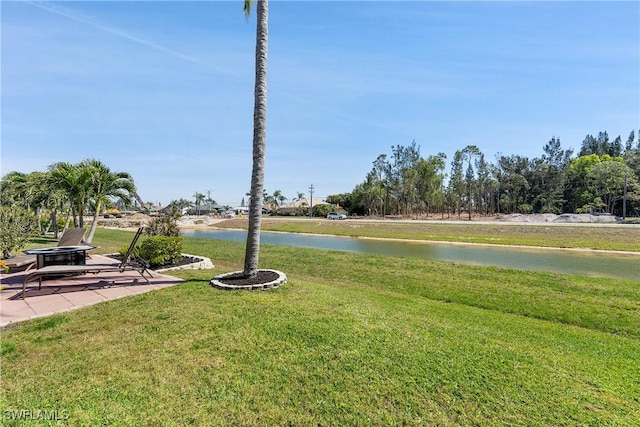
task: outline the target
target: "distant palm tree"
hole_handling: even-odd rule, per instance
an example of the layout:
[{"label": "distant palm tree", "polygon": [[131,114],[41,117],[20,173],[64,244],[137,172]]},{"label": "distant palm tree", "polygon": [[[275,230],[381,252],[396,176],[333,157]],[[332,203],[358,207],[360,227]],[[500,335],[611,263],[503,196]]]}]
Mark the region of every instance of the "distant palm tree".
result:
[{"label": "distant palm tree", "polygon": [[276,207],[276,208],[282,205],[285,200],[287,200],[287,197],[282,194],[281,190],[276,190],[271,197],[272,197],[274,203]]},{"label": "distant palm tree", "polygon": [[[253,162],[251,182],[251,190],[249,204],[249,219],[243,275],[247,277],[256,276],[258,269],[260,242],[260,232],[262,217],[262,196],[264,188],[264,165],[266,145],[267,81],[268,31],[268,0],[257,0],[256,58],[255,71],[253,141]],[[244,0],[244,10],[245,16],[249,16],[254,0]]]},{"label": "distant palm tree", "polygon": [[204,194],[197,192],[196,192],[194,196],[195,200],[195,204],[198,217],[200,214],[200,207],[203,201],[205,201],[206,198]]},{"label": "distant palm tree", "polygon": [[204,201],[207,203],[209,214],[211,213],[212,207],[213,206],[217,204],[217,202],[213,199],[211,197],[207,197]]},{"label": "distant palm tree", "polygon": [[90,177],[90,185],[88,195],[88,200],[93,206],[94,213],[91,227],[85,242],[91,243],[93,237],[97,226],[98,215],[104,205],[111,202],[111,198],[118,198],[126,205],[131,203],[132,197],[136,190],[133,179],[129,173],[123,172],[113,172],[103,163],[98,160],[93,159],[89,159],[80,163],[79,167],[87,170]]},{"label": "distant palm tree", "polygon": [[293,199],[293,202],[297,201],[301,201],[305,197],[305,193],[301,192],[297,192],[297,197]]},{"label": "distant palm tree", "polygon": [[181,216],[185,207],[186,208],[191,207],[191,203],[187,200],[183,198],[177,200],[173,200],[169,203],[167,207],[171,215],[176,218]]}]

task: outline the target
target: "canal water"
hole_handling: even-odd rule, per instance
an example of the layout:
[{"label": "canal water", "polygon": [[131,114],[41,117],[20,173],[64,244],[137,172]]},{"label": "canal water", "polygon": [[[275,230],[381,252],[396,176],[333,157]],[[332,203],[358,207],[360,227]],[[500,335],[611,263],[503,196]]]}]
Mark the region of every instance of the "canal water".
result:
[{"label": "canal water", "polygon": [[[620,254],[604,252],[561,250],[466,244],[367,239],[347,237],[268,232],[262,231],[261,236],[261,243],[269,244],[395,256],[412,257],[436,261],[442,261],[489,266],[498,266],[525,270],[557,272],[590,276],[632,279],[640,281],[640,254]],[[183,232],[184,236],[246,242],[246,231],[236,230],[188,230]]]}]

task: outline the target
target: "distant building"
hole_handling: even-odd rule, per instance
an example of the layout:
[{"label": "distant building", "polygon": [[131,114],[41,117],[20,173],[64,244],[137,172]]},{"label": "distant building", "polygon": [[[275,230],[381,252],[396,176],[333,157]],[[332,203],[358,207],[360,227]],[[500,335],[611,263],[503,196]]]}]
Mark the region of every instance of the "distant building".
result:
[{"label": "distant building", "polygon": [[[305,198],[286,204],[281,205],[278,209],[279,213],[284,215],[299,214],[305,211],[308,212],[310,204],[310,202]],[[326,202],[321,200],[317,200],[313,199],[313,206],[324,205],[330,205]]]}]

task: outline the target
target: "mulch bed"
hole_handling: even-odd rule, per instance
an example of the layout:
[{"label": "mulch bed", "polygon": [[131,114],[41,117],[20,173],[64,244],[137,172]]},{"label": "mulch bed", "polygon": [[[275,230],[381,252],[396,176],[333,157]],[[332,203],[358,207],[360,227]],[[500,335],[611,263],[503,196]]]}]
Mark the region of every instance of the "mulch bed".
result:
[{"label": "mulch bed", "polygon": [[236,286],[257,285],[269,283],[278,279],[280,275],[276,272],[268,270],[258,270],[258,272],[255,276],[251,277],[245,277],[240,273],[229,275],[222,277],[217,278],[216,280],[224,284]]}]

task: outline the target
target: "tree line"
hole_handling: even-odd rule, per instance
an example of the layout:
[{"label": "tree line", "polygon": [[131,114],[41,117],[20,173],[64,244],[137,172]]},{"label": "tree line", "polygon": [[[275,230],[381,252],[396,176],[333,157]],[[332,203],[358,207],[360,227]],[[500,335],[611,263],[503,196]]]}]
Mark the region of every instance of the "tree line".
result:
[{"label": "tree line", "polygon": [[494,163],[487,161],[479,146],[469,145],[455,152],[451,160],[449,174],[445,173],[447,158],[443,152],[423,158],[420,154],[420,148],[414,140],[409,146],[393,145],[390,154],[380,154],[373,162],[373,166],[363,182],[357,185],[352,192],[329,196],[327,202],[340,205],[352,214],[380,216],[416,216],[433,215],[466,217],[516,213],[581,213],[600,212],[615,215],[640,216],[640,139],[633,130],[624,143],[620,136],[611,140],[605,130],[596,136],[586,135],[579,152],[575,157],[572,149],[563,149],[559,138],[554,137],[543,146],[542,155],[531,159],[520,155],[497,155]]},{"label": "tree line", "polygon": [[[125,172],[115,172],[99,160],[87,159],[75,164],[61,161],[50,166],[47,171],[38,171],[27,173],[12,171],[3,176],[0,185],[1,202],[0,207],[0,221],[6,223],[18,221],[18,217],[34,217],[37,222],[37,229],[41,232],[51,229],[57,237],[58,229],[58,213],[65,213],[65,228],[72,224],[76,227],[84,227],[84,217],[88,210],[93,216],[89,233],[85,241],[91,242],[97,225],[98,216],[105,206],[110,207],[114,199],[119,200],[126,205],[131,204],[133,198],[137,198],[135,183],[131,175]],[[47,226],[43,227],[43,219],[46,219]]]}]

